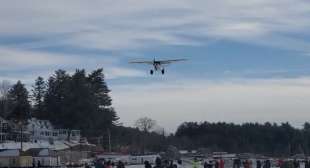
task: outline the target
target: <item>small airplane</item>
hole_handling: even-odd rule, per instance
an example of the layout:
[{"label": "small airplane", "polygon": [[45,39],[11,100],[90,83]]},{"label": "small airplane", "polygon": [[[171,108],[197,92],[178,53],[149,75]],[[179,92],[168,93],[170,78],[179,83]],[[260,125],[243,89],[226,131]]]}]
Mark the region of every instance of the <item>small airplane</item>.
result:
[{"label": "small airplane", "polygon": [[164,65],[166,65],[176,62],[182,61],[186,61],[188,59],[179,59],[163,60],[155,60],[155,57],[153,61],[132,61],[128,63],[132,63],[145,64],[153,65],[154,69],[152,69],[150,70],[150,74],[153,75],[154,71],[161,71],[162,74],[166,74],[165,73]]}]

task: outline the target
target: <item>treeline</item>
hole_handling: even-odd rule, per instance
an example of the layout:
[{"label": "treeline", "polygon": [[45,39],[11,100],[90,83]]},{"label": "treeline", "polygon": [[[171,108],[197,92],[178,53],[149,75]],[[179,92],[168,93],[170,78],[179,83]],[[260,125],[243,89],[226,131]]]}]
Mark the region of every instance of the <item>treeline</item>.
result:
[{"label": "treeline", "polygon": [[[111,136],[112,148],[115,151],[122,151],[122,148],[127,147],[128,147],[130,153],[137,154],[153,152],[161,152],[166,150],[169,145],[169,138],[160,133],[156,132],[148,132],[142,131],[137,128],[128,127],[120,126],[116,126],[111,130],[112,132]],[[105,148],[107,148],[108,143],[106,138],[104,143],[103,143]]]},{"label": "treeline", "polygon": [[26,122],[28,118],[35,117],[39,119],[51,121],[53,125],[58,128],[77,129],[81,130],[83,136],[87,137],[89,142],[94,144],[101,145],[107,150],[109,147],[109,137],[111,138],[112,151],[129,151],[133,153],[139,153],[151,151],[164,151],[167,145],[166,137],[157,133],[153,132],[142,131],[137,128],[124,127],[119,124],[117,115],[112,105],[112,100],[109,94],[110,91],[106,83],[102,68],[95,70],[88,74],[83,70],[78,69],[72,75],[63,70],[56,70],[46,81],[41,77],[37,78],[29,89],[20,81],[12,85],[7,81],[0,82],[0,116],[6,119],[13,120],[16,122]]},{"label": "treeline", "polygon": [[109,147],[109,138],[110,138],[113,151],[129,151],[133,153],[139,153],[151,151],[163,151],[166,147],[166,137],[157,133],[142,131],[137,128],[133,128],[121,126],[118,122],[118,118],[116,113],[112,106],[112,100],[109,94],[111,92],[106,84],[102,68],[95,70],[88,74],[83,70],[78,69],[72,75],[63,70],[56,70],[46,81],[41,77],[37,78],[31,87],[27,87],[20,81],[12,85],[7,81],[0,82],[0,116],[6,119],[15,121],[16,123],[21,122],[26,122],[28,118],[35,117],[39,119],[51,121],[53,125],[59,128],[76,129],[80,129],[83,136],[87,137],[89,142],[94,144],[101,145],[107,150]]},{"label": "treeline", "polygon": [[108,146],[108,137],[110,137],[113,149],[118,151],[130,149],[131,152],[136,153],[151,151],[164,151],[170,145],[176,146],[180,149],[202,149],[210,152],[215,151],[224,151],[238,153],[250,152],[276,156],[287,156],[299,153],[310,154],[310,123],[305,123],[303,128],[299,129],[293,127],[288,123],[277,124],[273,123],[257,124],[259,123],[246,123],[241,125],[229,123],[189,122],[184,123],[179,126],[175,134],[165,136],[163,132],[156,133],[145,129],[153,124],[146,122],[140,129],[120,126],[118,123],[118,118],[116,113],[112,106],[112,100],[110,96],[110,91],[106,83],[102,69],[95,70],[88,74],[82,69],[70,74],[63,70],[58,70],[45,81],[41,76],[36,79],[29,92],[24,84],[20,81],[13,85],[3,81],[0,85],[0,115],[6,119],[25,122],[29,117],[34,117],[51,121],[53,125],[59,128],[80,129],[83,135],[89,138],[90,143],[103,145],[107,150]]},{"label": "treeline", "polygon": [[30,93],[23,84],[19,81],[12,86],[8,86],[8,83],[2,82],[0,90],[1,90],[0,101],[0,115],[7,119],[22,121],[26,121],[28,118],[33,117],[49,120],[58,128],[81,129],[83,136],[93,136],[104,133],[106,129],[116,125],[118,118],[112,106],[112,100],[109,94],[110,91],[107,86],[102,69],[98,69],[88,74],[83,70],[77,70],[71,75],[63,70],[58,70],[45,81],[42,77],[38,77],[35,81]]},{"label": "treeline", "polygon": [[204,148],[210,151],[220,151],[235,152],[239,153],[248,152],[277,156],[288,156],[300,153],[310,154],[310,124],[306,122],[301,130],[293,127],[288,123],[283,123],[279,125],[274,123],[272,124],[268,122],[264,124],[252,123],[247,123],[240,125],[221,122],[217,123],[201,122],[203,123],[191,122],[186,122],[179,126],[176,132],[175,137],[176,141],[175,142],[180,148],[191,149]]}]

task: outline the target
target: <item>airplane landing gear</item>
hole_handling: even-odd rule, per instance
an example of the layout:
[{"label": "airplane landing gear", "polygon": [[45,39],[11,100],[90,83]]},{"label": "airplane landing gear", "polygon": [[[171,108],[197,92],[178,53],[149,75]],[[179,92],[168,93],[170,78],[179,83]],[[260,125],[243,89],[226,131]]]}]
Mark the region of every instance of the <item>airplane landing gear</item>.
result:
[{"label": "airplane landing gear", "polygon": [[165,72],[165,69],[162,69],[161,72],[163,76]]},{"label": "airplane landing gear", "polygon": [[150,70],[150,74],[153,75],[154,71],[152,70]]}]

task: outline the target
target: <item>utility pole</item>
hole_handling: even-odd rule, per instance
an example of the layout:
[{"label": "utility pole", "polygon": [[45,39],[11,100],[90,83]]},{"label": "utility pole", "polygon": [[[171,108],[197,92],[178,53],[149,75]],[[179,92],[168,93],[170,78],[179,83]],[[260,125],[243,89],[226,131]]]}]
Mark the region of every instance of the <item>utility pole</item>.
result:
[{"label": "utility pole", "polygon": [[21,120],[20,122],[20,143],[21,151],[23,151],[23,125]]},{"label": "utility pole", "polygon": [[[107,129],[108,137],[109,151],[110,153],[111,151],[111,135],[110,128]],[[99,105],[100,110],[101,109],[104,109],[106,107],[103,105]]]},{"label": "utility pole", "polygon": [[107,130],[108,134],[108,139],[109,147],[109,151],[111,154],[111,133],[109,127]]}]

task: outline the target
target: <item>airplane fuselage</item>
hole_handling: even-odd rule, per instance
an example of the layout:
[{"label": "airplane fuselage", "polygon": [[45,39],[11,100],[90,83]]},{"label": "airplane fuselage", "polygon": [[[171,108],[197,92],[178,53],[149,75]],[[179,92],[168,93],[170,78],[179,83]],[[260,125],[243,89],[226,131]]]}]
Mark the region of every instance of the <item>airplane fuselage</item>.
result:
[{"label": "airplane fuselage", "polygon": [[158,61],[154,61],[153,64],[155,72],[156,71],[161,70],[161,63]]},{"label": "airplane fuselage", "polygon": [[154,70],[150,70],[150,74],[153,74],[155,70],[156,71],[161,71],[162,74],[166,73],[165,72],[164,68],[160,65],[162,65],[160,61],[158,61],[154,60],[153,63]]}]

